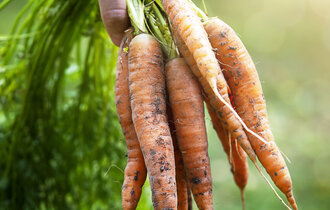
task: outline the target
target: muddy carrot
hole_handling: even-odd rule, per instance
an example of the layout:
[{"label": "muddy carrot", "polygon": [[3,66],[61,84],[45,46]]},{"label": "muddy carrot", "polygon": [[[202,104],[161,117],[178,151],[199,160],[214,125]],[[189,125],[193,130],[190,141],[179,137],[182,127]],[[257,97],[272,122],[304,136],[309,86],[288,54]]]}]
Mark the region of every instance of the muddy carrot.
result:
[{"label": "muddy carrot", "polygon": [[187,177],[189,181],[189,185],[192,191],[194,198],[199,209],[213,209],[213,203],[212,182],[210,164],[207,148],[208,147],[204,116],[204,110],[203,99],[198,82],[185,62],[183,58],[177,58],[170,61],[166,64],[166,78],[170,104],[173,114],[178,140],[179,146],[183,159]]},{"label": "muddy carrot", "polygon": [[[256,164],[257,164],[256,159],[257,158],[244,131],[242,126],[241,126],[239,121],[234,117],[232,115],[228,115],[222,114],[222,110],[225,108],[220,108],[220,110],[219,109],[217,117],[222,120],[223,126],[228,130],[229,127],[234,127],[236,130],[235,134],[237,135],[240,134],[238,139],[237,140],[239,144],[244,150],[248,155],[251,160]],[[185,59],[187,63],[190,67],[191,69],[198,78],[199,72],[197,65],[197,64],[189,50],[182,39],[181,38],[178,33],[175,26],[173,26],[172,31],[174,39],[175,40],[181,54]],[[219,70],[217,78],[217,86],[219,86],[219,90],[221,87],[221,83],[223,83],[223,74],[222,76],[221,70]],[[204,98],[207,102],[209,104],[210,104],[210,100],[206,94],[203,94]],[[229,103],[231,103],[228,95],[224,99]],[[206,84],[205,80],[201,77],[200,78],[200,82]],[[236,138],[235,137],[234,133],[231,133],[233,138]],[[219,115],[223,116],[221,117],[223,118],[219,118]],[[217,107],[213,109],[219,108],[220,107]],[[225,89],[228,89],[228,85],[227,88]]]},{"label": "muddy carrot", "polygon": [[[216,114],[223,123],[226,128],[231,134],[233,138],[237,139],[242,147],[247,153],[252,161],[256,159],[255,155],[252,149],[242,126],[242,122],[237,114],[231,106],[228,94],[227,84],[225,80],[217,60],[208,39],[207,35],[199,18],[189,2],[184,0],[162,0],[164,8],[169,17],[172,27],[172,32],[178,34],[173,37],[179,37],[184,45],[177,44],[178,47],[183,56],[185,57],[193,72],[200,82],[205,94],[209,101],[212,107],[216,110]],[[185,45],[192,58],[188,59],[182,49]]]},{"label": "muddy carrot", "polygon": [[213,126],[222,144],[223,148],[227,155],[228,160],[231,166],[231,171],[233,174],[234,179],[241,192],[241,197],[243,208],[244,210],[245,208],[244,193],[244,190],[248,180],[248,166],[247,157],[245,153],[235,140],[235,139],[229,136],[228,137],[228,132],[222,125],[221,121],[217,118],[216,114],[213,109],[209,104],[207,104],[207,108],[212,121]]},{"label": "muddy carrot", "polygon": [[188,208],[188,183],[186,179],[186,177],[184,165],[181,152],[179,148],[177,140],[175,124],[174,123],[172,111],[169,104],[168,103],[167,109],[167,113],[169,125],[171,132],[172,139],[174,148],[175,159],[176,171],[177,194],[178,200],[178,210],[187,210]]},{"label": "muddy carrot", "polygon": [[166,112],[166,98],[165,79],[162,52],[159,43],[152,36],[145,34],[139,34],[131,42],[129,46],[128,62],[129,72],[129,84],[131,100],[132,113],[134,125],[145,161],[152,192],[153,205],[155,209],[177,209],[177,199],[175,173],[175,165],[174,152],[169,125],[168,124]]},{"label": "muddy carrot", "polygon": [[252,146],[256,153],[260,161],[276,185],[286,196],[293,209],[298,209],[292,192],[292,183],[289,171],[283,158],[274,140],[267,114],[266,105],[260,81],[254,64],[249,54],[240,39],[230,27],[218,18],[213,18],[208,20],[204,23],[205,29],[209,35],[209,39],[213,47],[216,51],[216,56],[223,69],[224,75],[232,92],[235,105],[236,103],[237,112],[248,127],[268,142],[266,143],[262,142],[253,135],[247,133]]},{"label": "muddy carrot", "polygon": [[133,37],[132,30],[129,30],[124,37],[120,48],[118,56],[116,77],[115,88],[115,99],[117,112],[120,123],[125,137],[127,148],[127,154],[128,158],[124,176],[124,181],[122,189],[122,203],[123,209],[135,209],[137,205],[141,195],[142,187],[145,181],[147,172],[146,169],[143,156],[139,144],[132,120],[131,108],[129,94],[128,69],[128,55],[125,51]]}]

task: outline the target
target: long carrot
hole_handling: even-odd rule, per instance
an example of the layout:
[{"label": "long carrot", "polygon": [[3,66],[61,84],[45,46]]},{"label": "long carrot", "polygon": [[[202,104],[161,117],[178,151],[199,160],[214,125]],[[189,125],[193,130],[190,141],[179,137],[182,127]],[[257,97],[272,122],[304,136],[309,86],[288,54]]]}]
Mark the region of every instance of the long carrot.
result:
[{"label": "long carrot", "polygon": [[178,146],[177,139],[175,138],[171,138],[173,139],[173,143],[175,155],[176,173],[177,192],[178,200],[178,210],[187,210],[188,208],[188,185],[185,172],[184,165],[181,152]]},{"label": "long carrot", "polygon": [[212,121],[213,126],[222,144],[223,148],[226,153],[231,166],[231,170],[233,174],[234,178],[235,181],[241,192],[241,197],[243,208],[244,210],[245,208],[244,195],[244,189],[247,183],[248,179],[248,168],[247,157],[245,153],[240,146],[236,144],[236,142],[234,138],[228,136],[228,131],[223,127],[221,122],[216,115],[216,114],[211,106],[207,103],[207,108]]},{"label": "long carrot", "polygon": [[162,52],[159,44],[152,36],[145,34],[139,34],[131,42],[129,46],[128,62],[129,72],[129,83],[134,126],[137,133],[142,152],[144,157],[148,172],[149,179],[152,191],[152,195],[153,205],[155,209],[177,209],[177,199],[176,186],[175,167],[174,152],[169,125],[168,125],[166,113],[166,94]]},{"label": "long carrot", "polygon": [[[283,204],[287,206],[279,196],[276,191],[268,180],[264,175],[258,165],[257,160],[256,154],[253,149],[242,127],[243,126],[250,134],[255,136],[261,141],[265,142],[262,138],[249,129],[239,117],[236,112],[232,108],[228,110],[229,103],[229,96],[225,93],[223,99],[228,104],[222,104],[222,107],[217,104],[211,104],[216,111],[218,118],[221,119],[223,126],[230,132],[232,137],[235,138],[239,133],[240,135],[236,139],[239,144],[249,157],[259,172],[263,177],[272,189],[276,195],[282,202]],[[207,84],[206,78],[203,78],[198,68],[198,66],[192,54],[184,42],[179,33],[176,25],[172,25],[172,30],[174,38],[176,41],[181,54],[183,55],[194,73],[198,78],[203,87]],[[223,77],[222,72],[219,68],[218,70],[218,75],[216,79],[217,80],[216,84],[218,89],[223,90],[227,90],[227,84]],[[211,100],[207,94],[204,94],[204,99],[211,105],[210,101],[215,103],[215,100]],[[225,115],[223,109],[227,110]],[[229,129],[234,126],[236,129]],[[239,118],[235,119],[235,116]],[[232,113],[236,115],[234,116],[232,114]]]},{"label": "long carrot", "polygon": [[[188,58],[188,63],[195,75],[199,80],[208,99],[211,105],[216,111],[217,115],[222,121],[227,129],[235,139],[237,139],[242,147],[247,153],[252,160],[256,159],[246,135],[242,127],[245,125],[231,106],[228,94],[227,84],[222,73],[219,65],[208,39],[207,35],[199,18],[189,2],[185,0],[163,0],[163,5],[172,25],[173,32],[177,32],[178,36],[182,39],[196,64],[195,66],[191,66],[192,62],[190,62]],[[181,49],[183,45],[177,45],[181,53],[183,53]]]},{"label": "long carrot", "polygon": [[186,177],[185,170],[182,156],[181,151],[180,151],[177,139],[175,126],[173,118],[172,109],[171,111],[170,106],[168,103],[167,110],[167,114],[168,118],[169,126],[171,130],[171,134],[173,143],[175,157],[176,175],[177,190],[178,204],[178,210],[187,210],[188,208],[188,189],[189,191],[188,184]]},{"label": "long carrot", "polygon": [[121,44],[118,56],[115,89],[115,99],[118,116],[126,141],[127,147],[127,153],[128,157],[127,164],[125,170],[124,181],[122,189],[122,203],[123,209],[135,209],[140,198],[142,187],[145,181],[147,172],[146,169],[143,156],[139,144],[132,120],[131,108],[129,94],[128,69],[128,55],[124,49],[128,47],[128,45],[133,37],[132,31],[130,29],[125,35]]},{"label": "long carrot", "polygon": [[[227,115],[223,114],[222,115],[223,111],[218,111],[222,117],[221,119],[224,127],[228,130],[230,126],[234,125],[235,130],[232,130],[236,132],[231,133],[233,138],[238,135],[239,135],[237,139],[238,143],[242,147],[254,164],[257,164],[256,159],[256,155],[240,123],[236,118],[231,115]],[[182,39],[179,35],[177,30],[175,26],[173,26],[172,29],[173,36],[179,49],[181,54],[185,59],[187,63],[196,76],[199,77],[201,84],[207,84],[206,80],[200,75],[197,64],[188,48]],[[217,87],[220,89],[222,85],[221,83],[224,83],[222,73],[219,68],[217,79]],[[206,94],[203,94],[206,101],[210,105],[210,100]],[[228,95],[224,97],[228,104],[231,104],[230,99]],[[224,110],[221,107],[220,110]],[[217,116],[219,119],[219,114]],[[225,88],[228,89],[228,87]]]},{"label": "long carrot", "polygon": [[244,122],[251,130],[259,135],[268,142],[267,144],[258,140],[255,136],[248,133],[249,139],[260,161],[276,185],[286,196],[293,209],[298,209],[292,191],[292,181],[288,169],[282,156],[274,141],[267,115],[266,106],[259,78],[254,64],[249,54],[240,39],[230,27],[218,18],[214,18],[206,21],[204,25],[212,45],[216,50],[216,56],[222,66],[224,75],[232,92],[234,102],[237,106],[237,111]]},{"label": "long carrot", "polygon": [[166,78],[170,104],[172,109],[179,145],[181,151],[188,180],[197,205],[201,209],[213,209],[213,203],[212,182],[210,164],[209,158],[207,150],[208,145],[204,117],[204,111],[203,100],[200,88],[198,82],[185,62],[183,58],[177,58],[170,61],[166,64]]}]

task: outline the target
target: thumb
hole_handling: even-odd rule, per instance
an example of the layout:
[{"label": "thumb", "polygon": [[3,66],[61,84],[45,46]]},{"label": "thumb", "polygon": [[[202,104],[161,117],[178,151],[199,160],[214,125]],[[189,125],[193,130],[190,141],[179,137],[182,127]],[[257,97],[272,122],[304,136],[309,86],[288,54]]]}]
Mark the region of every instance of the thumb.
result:
[{"label": "thumb", "polygon": [[120,45],[124,32],[129,26],[129,21],[126,6],[126,1],[124,0],[99,0],[99,3],[101,14],[102,19],[106,29],[113,43],[118,46]]}]

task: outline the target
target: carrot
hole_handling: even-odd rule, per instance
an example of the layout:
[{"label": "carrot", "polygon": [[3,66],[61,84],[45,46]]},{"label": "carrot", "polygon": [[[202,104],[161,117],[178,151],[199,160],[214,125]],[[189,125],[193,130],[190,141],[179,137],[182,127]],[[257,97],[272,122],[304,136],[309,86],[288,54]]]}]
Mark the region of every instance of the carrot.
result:
[{"label": "carrot", "polygon": [[[201,84],[206,83],[206,80],[202,77],[200,75],[197,64],[189,50],[179,35],[174,25],[172,28],[172,32],[181,54],[184,56],[186,61],[189,65],[197,77],[199,77]],[[287,206],[279,196],[276,191],[268,180],[264,175],[261,170],[257,162],[257,158],[255,153],[244,131],[241,131],[242,135],[241,135],[236,139],[239,144],[246,153],[257,169],[258,171],[266,181],[272,189],[278,198]],[[239,122],[233,117],[229,117],[224,119],[223,115],[221,111],[217,111],[217,117],[222,120],[222,125],[228,130],[229,125],[233,124],[238,126],[238,128],[232,131],[236,131],[243,128],[239,127]],[[217,80],[217,87],[221,88],[223,81],[223,76],[221,70],[219,70]],[[210,100],[207,95],[203,92],[204,100],[210,105]],[[241,195],[242,200],[244,200],[244,195]],[[226,97],[226,101],[229,101],[229,97]],[[231,133],[232,137],[235,133]],[[223,118],[219,118],[220,115]],[[243,204],[244,206],[244,201]]]},{"label": "carrot", "polygon": [[147,172],[146,169],[143,156],[139,144],[132,120],[131,108],[130,103],[129,93],[128,70],[128,54],[124,50],[129,44],[133,37],[132,30],[128,30],[126,34],[122,41],[119,52],[117,64],[117,68],[115,88],[115,99],[118,116],[126,141],[127,147],[127,154],[128,158],[127,163],[125,170],[124,181],[122,189],[122,203],[123,209],[135,209],[137,205],[141,195],[142,187],[145,181]]},{"label": "carrot", "polygon": [[145,162],[152,191],[152,195],[153,205],[155,209],[177,209],[177,201],[174,152],[169,125],[168,125],[166,113],[166,100],[165,77],[164,73],[162,52],[159,43],[152,36],[145,34],[139,34],[131,42],[129,46],[128,60],[129,74],[129,83],[133,121]]},{"label": "carrot", "polygon": [[241,197],[243,208],[244,210],[245,208],[244,195],[244,189],[247,183],[248,177],[248,168],[247,157],[246,155],[240,146],[236,144],[236,142],[234,138],[229,139],[228,132],[222,125],[220,120],[217,118],[216,114],[212,108],[209,104],[207,104],[207,108],[212,121],[213,126],[222,144],[223,148],[226,153],[231,166],[231,172],[233,173],[234,179],[241,192]]},{"label": "carrot", "polygon": [[167,86],[170,104],[173,114],[178,140],[179,145],[190,186],[197,205],[201,209],[213,209],[213,203],[212,182],[210,164],[207,148],[208,148],[207,138],[205,125],[203,100],[200,88],[198,82],[182,58],[177,58],[170,61],[165,65]]},{"label": "carrot", "polygon": [[224,75],[232,92],[234,102],[237,106],[237,112],[248,127],[267,141],[267,144],[258,140],[255,136],[248,133],[248,138],[260,161],[276,185],[286,196],[293,209],[298,209],[292,191],[292,181],[287,166],[274,140],[267,115],[266,106],[259,78],[254,64],[249,54],[240,39],[230,27],[218,18],[213,18],[205,22],[204,26],[209,36],[209,39],[212,45],[217,51],[216,56],[222,67]]},{"label": "carrot", "polygon": [[[234,137],[236,136],[233,134],[240,134],[238,139],[237,140],[239,144],[248,155],[255,165],[257,164],[256,159],[257,158],[247,137],[239,121],[234,117],[231,116],[233,115],[228,115],[222,114],[222,111],[218,111],[218,115],[220,113],[222,117],[223,118],[219,118],[219,115],[216,116],[222,121],[224,127],[228,130],[230,125],[233,125],[238,126],[233,130],[234,132],[236,128],[236,132],[230,134]],[[189,50],[186,45],[182,39],[179,35],[177,30],[175,26],[173,26],[172,29],[173,36],[179,49],[181,54],[185,59],[187,63],[190,67],[193,72],[200,80],[202,84],[206,84],[206,80],[201,76],[200,76],[197,64]],[[220,68],[218,73],[217,80],[217,87],[220,89],[222,85],[221,83],[223,83],[223,77]],[[210,104],[210,100],[204,92],[203,94],[204,98],[207,103]],[[225,98],[228,104],[231,104],[229,96]],[[226,85],[226,89],[228,89],[228,86]]]},{"label": "carrot", "polygon": [[[172,24],[172,31],[174,34],[174,39],[180,38],[182,44],[177,44],[180,51],[186,59],[191,68],[191,69],[200,82],[211,106],[216,110],[217,115],[231,135],[236,139],[247,153],[253,162],[256,158],[242,126],[242,122],[237,114],[231,106],[227,89],[227,85],[217,60],[210,44],[206,33],[201,22],[196,13],[191,6],[191,4],[184,0],[163,0],[162,2]],[[193,58],[188,58],[183,47],[186,46],[187,50],[192,57]]]},{"label": "carrot", "polygon": [[178,145],[176,134],[175,124],[174,124],[172,111],[168,105],[167,110],[167,114],[168,118],[169,126],[171,130],[171,134],[174,148],[175,159],[176,171],[177,194],[178,200],[178,210],[187,210],[188,208],[188,185],[185,172],[184,165],[181,152]]},{"label": "carrot", "polygon": [[182,156],[182,155],[177,144],[177,142],[176,138],[173,138],[173,143],[175,155],[176,173],[177,192],[178,200],[178,210],[184,210],[188,209],[188,193],[187,182],[184,167]]}]

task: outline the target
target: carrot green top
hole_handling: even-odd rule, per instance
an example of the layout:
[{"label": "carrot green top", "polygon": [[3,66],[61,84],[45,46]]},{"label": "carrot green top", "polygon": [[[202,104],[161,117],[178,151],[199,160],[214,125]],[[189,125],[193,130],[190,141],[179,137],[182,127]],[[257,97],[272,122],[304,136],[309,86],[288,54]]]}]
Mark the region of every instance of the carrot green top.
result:
[{"label": "carrot green top", "polygon": [[131,23],[134,28],[136,34],[142,33],[146,33],[150,34],[155,38],[156,38],[161,45],[163,51],[168,61],[169,60],[179,56],[178,54],[171,34],[167,17],[164,11],[160,0],[126,0],[127,4],[128,12]]}]

